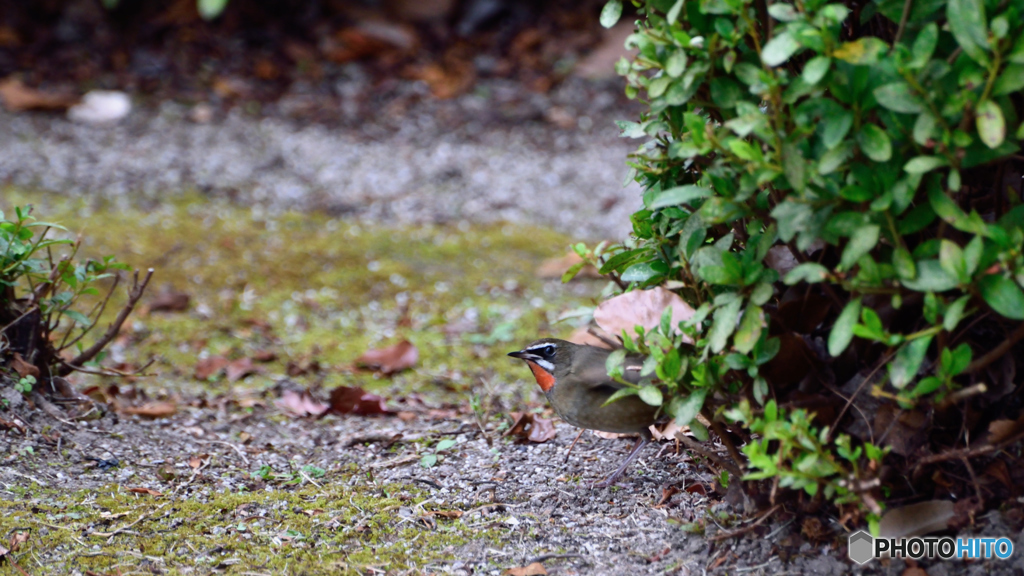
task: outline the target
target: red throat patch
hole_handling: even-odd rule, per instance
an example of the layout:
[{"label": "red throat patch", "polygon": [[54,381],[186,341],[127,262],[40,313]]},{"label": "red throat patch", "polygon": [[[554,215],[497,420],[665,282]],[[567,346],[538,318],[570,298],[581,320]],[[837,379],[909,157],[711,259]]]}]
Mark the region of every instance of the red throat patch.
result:
[{"label": "red throat patch", "polygon": [[540,388],[546,393],[555,385],[555,377],[533,361],[527,360],[527,362]]}]

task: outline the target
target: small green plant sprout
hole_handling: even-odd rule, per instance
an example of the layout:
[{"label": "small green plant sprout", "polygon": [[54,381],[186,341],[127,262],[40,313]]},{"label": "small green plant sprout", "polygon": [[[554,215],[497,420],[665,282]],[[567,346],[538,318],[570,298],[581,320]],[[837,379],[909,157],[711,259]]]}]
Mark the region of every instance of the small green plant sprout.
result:
[{"label": "small green plant sprout", "polygon": [[430,468],[438,464],[443,458],[441,453],[446,451],[455,446],[457,442],[452,439],[445,439],[437,443],[431,452],[423,455],[420,461],[420,465],[425,468]]},{"label": "small green plant sprout", "polygon": [[26,376],[21,378],[15,383],[15,389],[24,394],[30,394],[33,388],[36,383],[35,377],[31,375]]},{"label": "small green plant sprout", "polygon": [[[53,232],[67,233],[61,225],[36,220],[31,206],[15,207],[13,218],[0,211],[0,343],[0,366],[14,366],[23,377],[13,380],[13,386],[26,393],[44,391],[50,394],[59,394],[68,387],[50,385],[51,379],[77,370],[109,372],[89,363],[100,357],[104,349],[114,338],[142,295],[153,273],[150,269],[141,281],[136,271],[124,305],[102,335],[86,347],[85,339],[97,325],[121,280],[120,272],[130,269],[110,256],[97,259],[77,257],[82,243],[78,240],[51,237]],[[30,381],[26,375],[26,369],[38,375]]]}]

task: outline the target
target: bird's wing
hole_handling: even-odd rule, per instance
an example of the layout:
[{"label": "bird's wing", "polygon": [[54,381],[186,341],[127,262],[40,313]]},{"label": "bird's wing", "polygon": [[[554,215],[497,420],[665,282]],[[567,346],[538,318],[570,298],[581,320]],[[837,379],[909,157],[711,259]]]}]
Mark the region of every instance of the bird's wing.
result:
[{"label": "bird's wing", "polygon": [[[606,361],[610,351],[594,347],[586,347],[578,352],[573,363],[572,371],[584,385],[591,388],[608,387],[615,389],[622,389],[624,385],[613,380],[607,375]],[[643,358],[638,356],[627,356],[625,363],[626,369],[622,378],[628,382],[637,383],[640,379],[640,368],[643,362]]]}]

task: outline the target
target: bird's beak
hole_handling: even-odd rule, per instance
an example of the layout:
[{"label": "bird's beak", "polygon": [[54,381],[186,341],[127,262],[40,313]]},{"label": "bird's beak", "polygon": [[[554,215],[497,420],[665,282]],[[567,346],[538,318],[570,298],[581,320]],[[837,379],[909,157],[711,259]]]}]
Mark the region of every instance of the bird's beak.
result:
[{"label": "bird's beak", "polygon": [[521,351],[515,351],[507,354],[508,356],[516,358],[524,358],[525,354],[525,352]]},{"label": "bird's beak", "polygon": [[539,356],[529,352],[525,351],[515,351],[508,353],[508,356],[521,359],[528,360],[534,360],[539,359]]}]

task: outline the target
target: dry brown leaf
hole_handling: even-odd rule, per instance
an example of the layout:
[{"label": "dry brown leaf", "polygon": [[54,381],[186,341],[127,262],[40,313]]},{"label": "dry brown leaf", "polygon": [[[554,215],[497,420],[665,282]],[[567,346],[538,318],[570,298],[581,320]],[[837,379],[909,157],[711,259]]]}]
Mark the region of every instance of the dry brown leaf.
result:
[{"label": "dry brown leaf", "polygon": [[78,101],[78,98],[70,95],[45,92],[27,87],[18,78],[8,77],[0,82],[0,98],[9,112],[18,112],[32,110],[54,110],[58,111],[65,110]]},{"label": "dry brown leaf", "polygon": [[204,381],[218,374],[227,367],[230,362],[226,357],[217,355],[218,356],[212,356],[199,360],[196,364],[194,372],[194,378]]},{"label": "dry brown leaf", "polygon": [[188,466],[194,470],[199,468],[203,465],[204,461],[209,458],[209,454],[203,454],[190,456]]},{"label": "dry brown leaf", "polygon": [[1024,430],[1024,414],[1016,420],[995,420],[989,424],[987,443],[994,445],[999,444]]},{"label": "dry brown leaf", "polygon": [[154,496],[158,497],[162,497],[164,495],[160,492],[152,489],[146,488],[137,487],[135,488],[129,488],[129,492]]},{"label": "dry brown leaf", "polygon": [[149,304],[147,308],[148,312],[180,312],[188,310],[189,305],[191,298],[188,293],[174,291],[169,289],[161,292],[155,296]]},{"label": "dry brown leaf", "polygon": [[174,415],[177,411],[177,407],[174,403],[162,401],[156,402],[149,402],[139,406],[119,406],[118,410],[123,413],[131,415],[137,415],[146,418],[166,418]]},{"label": "dry brown leaf", "polygon": [[282,391],[281,397],[275,402],[279,407],[293,415],[301,417],[321,415],[329,409],[330,405],[321,402],[312,397],[309,391],[305,390],[301,392],[289,389]]},{"label": "dry brown leaf", "polygon": [[954,515],[954,503],[946,500],[931,500],[892,509],[886,512],[879,522],[879,538],[896,538],[916,536],[922,536],[937,531],[946,529]]},{"label": "dry brown leaf", "polygon": [[9,541],[9,547],[11,551],[17,551],[21,545],[27,542],[29,538],[29,532],[25,530],[17,530],[11,537]]},{"label": "dry brown leaf", "polygon": [[352,414],[361,415],[384,414],[390,413],[383,398],[377,395],[368,393],[359,387],[349,387],[341,386],[332,390],[330,396],[330,411],[339,414]]},{"label": "dry brown leaf", "polygon": [[580,327],[566,339],[570,342],[581,345],[586,345],[609,349],[611,348],[608,342],[616,342],[615,337],[596,327]]},{"label": "dry brown leaf", "polygon": [[433,511],[429,512],[429,515],[448,519],[457,519],[463,516],[464,512],[460,510],[440,510],[438,511]]},{"label": "dry brown leaf", "polygon": [[418,360],[418,350],[415,345],[406,340],[389,347],[367,351],[355,361],[357,365],[388,375],[396,373],[414,366]]},{"label": "dry brown leaf", "polygon": [[23,378],[27,376],[31,376],[37,379],[40,375],[40,371],[36,366],[24,360],[20,353],[15,352],[10,366],[17,372],[19,376]]},{"label": "dry brown leaf", "polygon": [[[583,261],[582,258],[572,250],[562,257],[551,258],[544,260],[535,272],[536,276],[543,279],[559,279],[572,267]],[[598,279],[603,277],[598,272],[596,268],[591,265],[585,265],[576,276],[576,278],[587,278]]]},{"label": "dry brown leaf", "polygon": [[253,361],[261,363],[266,363],[271,362],[277,359],[277,353],[272,350],[261,350],[254,353],[252,357]]},{"label": "dry brown leaf", "polygon": [[541,576],[549,574],[540,562],[534,562],[526,566],[511,568],[503,572],[507,576]]},{"label": "dry brown leaf", "polygon": [[668,503],[671,499],[671,497],[679,492],[678,488],[670,485],[670,486],[663,488],[661,497],[655,507],[661,507]]},{"label": "dry brown leaf", "polygon": [[230,362],[226,367],[226,377],[228,382],[236,382],[249,375],[257,373],[259,370],[255,367],[251,358],[246,357]]},{"label": "dry brown leaf", "polygon": [[[598,326],[607,333],[621,336],[624,329],[629,336],[635,334],[634,327],[639,324],[649,331],[659,325],[663,311],[671,305],[672,311],[671,323],[674,330],[678,332],[678,323],[692,317],[695,312],[679,295],[660,287],[656,287],[648,290],[635,290],[612,298],[601,303],[594,312],[594,319]],[[693,342],[687,338],[683,339],[688,342]]]},{"label": "dry brown leaf", "polygon": [[555,437],[557,433],[551,420],[538,417],[531,413],[509,413],[514,421],[513,425],[504,433],[504,436],[515,436],[518,443],[528,442],[539,443],[545,442]]},{"label": "dry brown leaf", "polygon": [[0,429],[5,431],[15,429],[24,434],[26,433],[26,428],[18,423],[0,418]]}]

